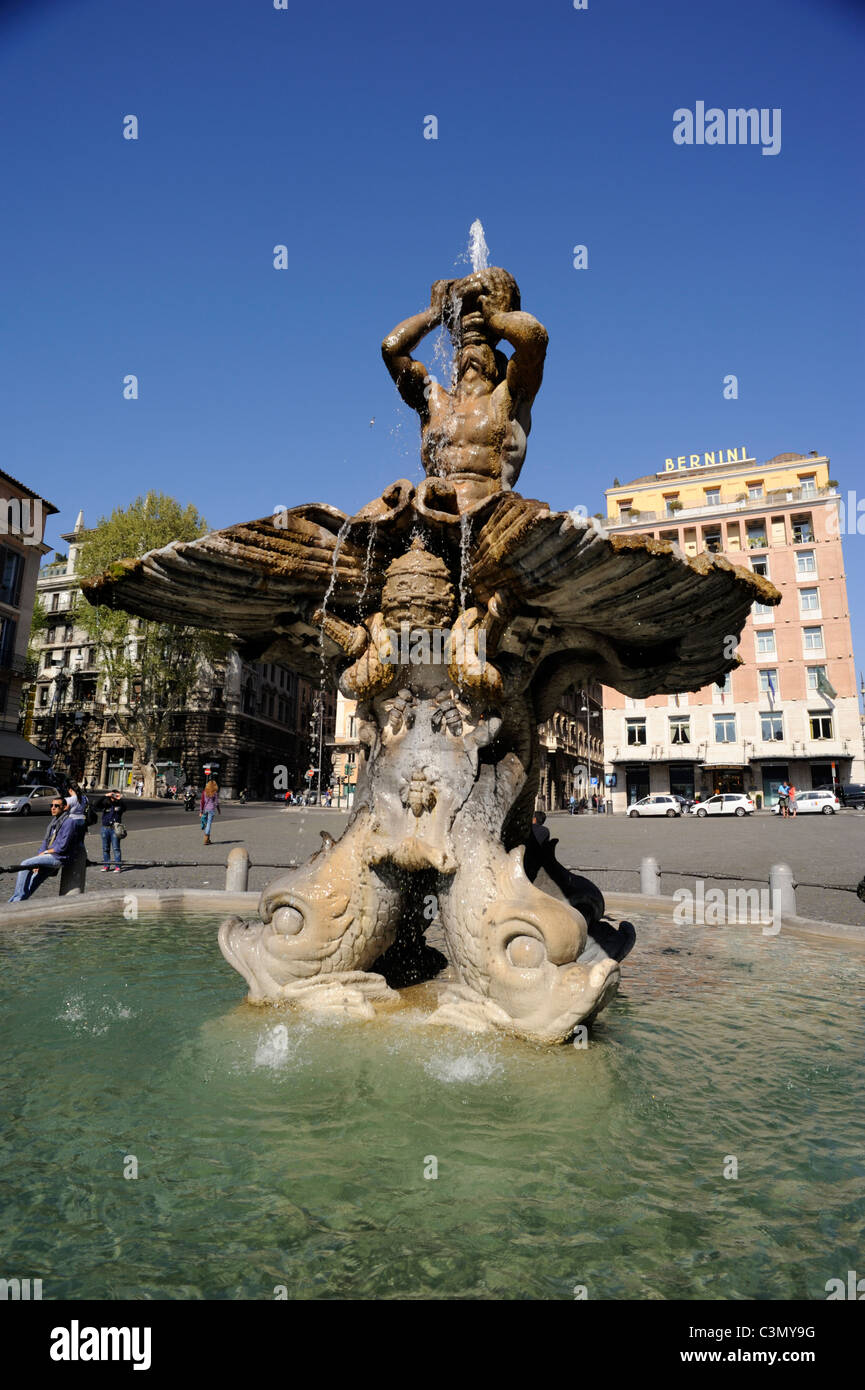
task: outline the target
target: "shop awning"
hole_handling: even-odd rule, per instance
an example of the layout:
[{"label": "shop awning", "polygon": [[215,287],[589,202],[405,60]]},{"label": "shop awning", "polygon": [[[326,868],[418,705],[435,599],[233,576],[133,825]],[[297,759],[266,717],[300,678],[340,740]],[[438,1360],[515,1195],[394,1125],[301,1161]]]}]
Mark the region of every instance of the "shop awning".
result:
[{"label": "shop awning", "polygon": [[28,742],[19,735],[7,732],[0,732],[0,757],[6,757],[20,759],[50,761],[50,756],[47,752]]}]

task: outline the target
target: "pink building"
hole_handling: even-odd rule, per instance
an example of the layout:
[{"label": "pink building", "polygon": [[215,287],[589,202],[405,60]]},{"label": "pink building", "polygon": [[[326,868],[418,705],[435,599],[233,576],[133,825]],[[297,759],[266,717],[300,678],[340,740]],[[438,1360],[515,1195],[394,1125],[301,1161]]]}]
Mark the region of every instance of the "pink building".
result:
[{"label": "pink building", "polygon": [[636,701],[608,688],[604,694],[605,773],[616,811],[651,791],[705,797],[717,791],[750,791],[762,805],[775,805],[777,785],[786,778],[801,790],[865,780],[865,771],[839,513],[841,498],[825,457],[782,454],[760,465],[743,450],[729,462],[692,464],[697,455],[667,461],[664,470],[607,490],[608,529],[650,535],[680,548],[686,556],[711,551],[767,576],[783,595],[780,607],[755,606],[737,650],[743,664],[719,686]]}]

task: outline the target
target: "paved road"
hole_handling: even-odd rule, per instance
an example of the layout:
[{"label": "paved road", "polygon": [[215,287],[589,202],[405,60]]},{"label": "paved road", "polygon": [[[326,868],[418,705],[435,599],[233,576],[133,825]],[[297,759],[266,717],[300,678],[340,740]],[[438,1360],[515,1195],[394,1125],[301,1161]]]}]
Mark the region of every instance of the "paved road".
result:
[{"label": "paved road", "polygon": [[661,870],[661,892],[667,895],[701,877],[708,885],[731,875],[742,876],[744,886],[767,885],[771,865],[780,862],[789,864],[799,884],[828,885],[824,887],[798,887],[796,904],[801,915],[846,923],[865,924],[865,907],[853,893],[837,891],[840,886],[853,887],[865,873],[865,812],[849,810],[832,816],[810,815],[786,820],[769,813],[715,819],[686,816],[678,819],[551,815],[547,823],[553,836],[560,839],[559,858],[571,867],[579,867],[604,890],[639,891],[640,858],[653,855]]},{"label": "paved road", "polygon": [[[723,881],[727,875],[747,876],[743,886],[766,885],[771,864],[788,862],[798,882],[829,887],[799,887],[796,901],[802,915],[861,925],[865,920],[865,907],[853,893],[838,890],[855,885],[865,872],[865,812],[847,811],[832,817],[812,816],[786,821],[765,813],[745,819],[633,819],[623,816],[549,816],[550,833],[560,840],[559,857],[563,863],[587,873],[603,890],[638,891],[640,859],[647,854],[656,858],[662,871],[661,888],[666,895],[700,877],[708,884]],[[88,870],[88,891],[143,887],[202,886],[223,887],[226,852],[237,843],[248,847],[253,865],[249,887],[259,890],[279,871],[276,867],[306,858],[319,844],[322,829],[338,837],[346,822],[345,813],[313,809],[285,811],[273,805],[227,806],[214,827],[215,844],[204,847],[197,817],[169,803],[154,808],[132,807],[125,819],[130,834],[123,843],[124,871],[120,876]],[[48,818],[0,819],[0,864],[37,849]],[[133,862],[152,859],[193,861],[201,867],[136,869]],[[101,860],[101,844],[96,828],[87,836],[88,857]],[[11,875],[0,879],[0,900],[11,893]],[[56,879],[41,890],[45,895],[57,893]]]}]

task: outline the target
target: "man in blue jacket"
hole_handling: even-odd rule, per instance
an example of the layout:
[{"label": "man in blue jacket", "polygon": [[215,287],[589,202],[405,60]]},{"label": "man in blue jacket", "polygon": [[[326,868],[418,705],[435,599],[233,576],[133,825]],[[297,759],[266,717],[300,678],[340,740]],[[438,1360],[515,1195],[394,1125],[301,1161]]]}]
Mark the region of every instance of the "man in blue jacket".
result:
[{"label": "man in blue jacket", "polygon": [[37,890],[48,874],[62,868],[70,859],[83,838],[85,823],[82,818],[70,815],[63,796],[56,796],[51,805],[52,819],[39,851],[35,856],[21,861],[23,866],[17,877],[15,889],[9,901],[13,902],[26,900]]}]

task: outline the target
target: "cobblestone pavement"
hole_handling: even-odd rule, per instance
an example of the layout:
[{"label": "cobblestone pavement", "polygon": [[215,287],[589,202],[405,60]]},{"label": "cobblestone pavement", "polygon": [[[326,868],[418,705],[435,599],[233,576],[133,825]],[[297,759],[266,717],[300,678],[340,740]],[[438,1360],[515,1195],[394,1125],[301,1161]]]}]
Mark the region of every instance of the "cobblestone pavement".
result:
[{"label": "cobblestone pavement", "polygon": [[[865,907],[852,892],[838,891],[841,886],[853,887],[865,872],[865,812],[845,811],[833,817],[811,816],[789,821],[764,813],[743,820],[631,819],[624,816],[549,816],[548,827],[560,843],[558,855],[563,863],[589,875],[602,890],[639,892],[639,867],[642,856],[655,856],[662,872],[661,891],[665,896],[701,877],[707,886],[733,874],[746,886],[767,884],[770,865],[779,861],[790,865],[798,882],[828,887],[798,887],[797,905],[800,915],[862,925],[865,921]],[[284,809],[259,803],[245,808],[228,806],[214,826],[214,844],[204,847],[197,817],[173,805],[131,809],[126,818],[129,834],[123,842],[124,871],[119,875],[88,868],[87,893],[138,887],[223,887],[227,852],[236,845],[245,845],[252,860],[249,888],[259,891],[289,863],[304,860],[319,844],[322,829],[338,837],[346,823],[346,813],[313,809]],[[0,822],[0,863],[9,864],[35,851],[46,827],[43,817]],[[194,860],[198,867],[134,868],[139,860]],[[101,861],[101,840],[96,826],[86,840],[89,859]],[[0,898],[9,898],[13,877],[5,874],[0,883]],[[40,890],[40,896],[57,894],[59,883],[55,878]]]}]

